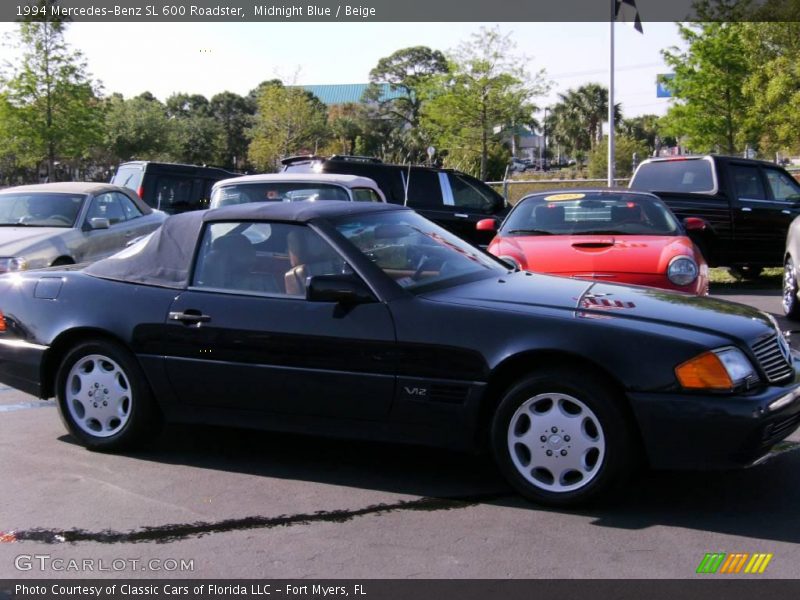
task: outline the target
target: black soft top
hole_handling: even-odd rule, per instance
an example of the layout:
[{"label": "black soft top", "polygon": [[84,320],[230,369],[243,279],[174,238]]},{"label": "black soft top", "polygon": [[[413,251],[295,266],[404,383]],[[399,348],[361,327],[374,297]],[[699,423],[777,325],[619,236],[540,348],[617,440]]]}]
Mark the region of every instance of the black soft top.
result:
[{"label": "black soft top", "polygon": [[108,258],[96,262],[85,268],[84,273],[94,277],[169,288],[182,289],[188,286],[193,254],[204,223],[224,221],[275,221],[303,223],[317,219],[327,219],[356,214],[366,214],[398,210],[409,210],[399,206],[374,203],[363,203],[328,200],[315,202],[310,201],[290,203],[253,203],[229,206],[211,210],[187,212],[171,216],[149,238],[141,248],[130,248]]}]

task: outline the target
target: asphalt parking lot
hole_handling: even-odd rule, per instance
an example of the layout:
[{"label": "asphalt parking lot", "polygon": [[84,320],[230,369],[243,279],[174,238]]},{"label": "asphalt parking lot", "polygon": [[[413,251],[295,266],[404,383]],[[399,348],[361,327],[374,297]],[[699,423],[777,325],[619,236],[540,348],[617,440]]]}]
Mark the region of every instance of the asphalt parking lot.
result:
[{"label": "asphalt parking lot", "polygon": [[[794,433],[786,452],[760,467],[734,472],[696,473],[648,472],[633,483],[627,493],[604,506],[580,511],[551,511],[528,504],[506,486],[487,459],[436,450],[339,441],[208,427],[170,427],[152,449],[131,455],[90,454],[67,437],[52,404],[2,386],[0,400],[0,578],[82,577],[433,578],[691,578],[706,552],[762,552],[775,554],[763,577],[794,578],[800,561],[800,451],[800,435]],[[747,291],[723,296],[759,307],[777,316],[780,311],[778,292]],[[82,570],[63,570],[80,563]]]}]

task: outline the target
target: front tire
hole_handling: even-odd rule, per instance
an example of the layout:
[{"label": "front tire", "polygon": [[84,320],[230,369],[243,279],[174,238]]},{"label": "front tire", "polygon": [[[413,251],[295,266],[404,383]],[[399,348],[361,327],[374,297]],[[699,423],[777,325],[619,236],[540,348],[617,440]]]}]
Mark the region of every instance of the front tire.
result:
[{"label": "front tire", "polygon": [[132,354],[119,344],[104,340],[95,340],[81,343],[67,353],[60,365],[56,379],[58,403],[61,418],[68,430],[81,444],[90,449],[114,451],[133,447],[159,434],[161,425],[161,417],[141,369]]},{"label": "front tire", "polygon": [[782,305],[784,313],[789,319],[796,320],[800,320],[800,302],[798,299],[798,282],[795,267],[791,257],[787,257],[784,267],[783,288]]},{"label": "front tire", "polygon": [[575,370],[554,368],[536,373],[520,381],[508,390],[501,401],[493,418],[491,434],[493,451],[497,464],[507,479],[522,495],[540,504],[561,507],[588,503],[600,497],[627,478],[633,470],[634,438],[629,424],[614,394],[601,378]]}]

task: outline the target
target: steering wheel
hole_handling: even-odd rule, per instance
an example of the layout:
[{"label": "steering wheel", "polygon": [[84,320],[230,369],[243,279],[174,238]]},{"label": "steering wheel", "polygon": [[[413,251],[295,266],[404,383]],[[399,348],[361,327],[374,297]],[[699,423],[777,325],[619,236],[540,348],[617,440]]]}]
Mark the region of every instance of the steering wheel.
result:
[{"label": "steering wheel", "polygon": [[414,272],[411,276],[412,281],[417,281],[422,275],[426,267],[428,267],[435,258],[427,254],[422,254],[419,262]]},{"label": "steering wheel", "polygon": [[59,214],[54,214],[46,219],[46,221],[57,221],[71,226],[72,222],[69,218],[63,215]]}]

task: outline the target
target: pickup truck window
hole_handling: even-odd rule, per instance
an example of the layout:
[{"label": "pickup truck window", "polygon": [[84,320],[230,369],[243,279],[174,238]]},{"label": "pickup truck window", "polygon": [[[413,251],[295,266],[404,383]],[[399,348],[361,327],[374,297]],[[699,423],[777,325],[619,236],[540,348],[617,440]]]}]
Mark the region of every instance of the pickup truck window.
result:
[{"label": "pickup truck window", "polygon": [[766,199],[766,194],[758,167],[732,164],[730,168],[736,194],[739,199]]},{"label": "pickup truck window", "polygon": [[765,173],[774,199],[780,201],[795,202],[800,201],[800,184],[785,173],[776,169],[766,168]]},{"label": "pickup truck window", "polygon": [[685,193],[711,193],[715,192],[715,186],[711,161],[698,159],[667,160],[643,163],[637,170],[630,187],[639,190]]}]

